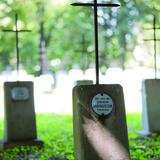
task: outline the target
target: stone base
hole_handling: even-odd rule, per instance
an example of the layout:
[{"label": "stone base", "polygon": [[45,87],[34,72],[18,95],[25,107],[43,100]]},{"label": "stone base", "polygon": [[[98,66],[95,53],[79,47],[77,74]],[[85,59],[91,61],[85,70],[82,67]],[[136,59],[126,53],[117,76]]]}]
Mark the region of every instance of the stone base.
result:
[{"label": "stone base", "polygon": [[76,85],[88,85],[93,84],[93,81],[91,80],[77,80],[76,83]]},{"label": "stone base", "polygon": [[151,135],[151,132],[143,130],[142,131],[138,131],[137,134],[139,135],[143,138],[144,138]]},{"label": "stone base", "polygon": [[3,150],[12,148],[20,146],[33,146],[42,147],[43,145],[43,141],[42,140],[38,138],[38,139],[29,140],[23,141],[8,141],[4,139],[0,139],[0,150]]}]

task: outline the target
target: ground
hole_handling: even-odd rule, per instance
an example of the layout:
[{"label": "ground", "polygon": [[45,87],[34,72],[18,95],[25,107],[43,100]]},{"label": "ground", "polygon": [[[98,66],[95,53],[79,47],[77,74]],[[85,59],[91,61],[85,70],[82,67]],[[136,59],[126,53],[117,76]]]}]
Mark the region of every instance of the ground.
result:
[{"label": "ground", "polygon": [[[37,117],[37,125],[38,137],[40,137],[44,142],[44,146],[43,148],[31,147],[17,147],[13,149],[0,152],[0,160],[74,160],[73,155],[73,143],[72,120],[72,115],[66,115],[44,114],[38,114]],[[129,138],[130,151],[132,160],[159,160],[160,158],[160,146],[159,144],[160,140],[160,136],[156,134],[152,134],[150,137],[142,138],[136,133],[137,131],[141,130],[141,115],[139,114],[127,114],[127,119]],[[0,135],[2,138],[3,134],[3,124],[1,119],[0,124]]]}]

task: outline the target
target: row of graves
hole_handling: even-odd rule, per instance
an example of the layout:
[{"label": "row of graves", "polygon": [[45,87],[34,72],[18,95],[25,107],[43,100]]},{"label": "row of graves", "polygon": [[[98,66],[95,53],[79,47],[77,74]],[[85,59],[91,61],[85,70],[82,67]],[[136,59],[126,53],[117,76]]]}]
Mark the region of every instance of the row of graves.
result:
[{"label": "row of graves", "polygon": [[[97,13],[98,7],[119,7],[119,4],[109,4],[97,3],[97,0],[94,0],[94,3],[72,3],[73,6],[93,7],[94,12],[95,48],[95,62],[96,84],[93,84],[93,80],[87,80],[77,81],[76,85],[73,89],[73,122],[74,144],[74,154],[75,160],[127,160],[131,159],[129,151],[129,146],[127,129],[125,107],[124,101],[123,88],[118,84],[99,84],[99,64],[98,31],[98,22]],[[15,20],[15,30],[8,29],[3,31],[8,32],[14,32],[16,35],[17,63],[17,79],[13,82],[4,82],[4,101],[5,105],[4,122],[4,138],[0,142],[1,149],[5,149],[23,145],[32,145],[43,146],[43,141],[37,137],[36,124],[36,117],[34,105],[34,84],[30,81],[19,81],[19,59],[18,36],[19,32],[29,32],[29,30],[18,30],[17,23],[18,17],[16,13]],[[159,104],[160,104],[160,100],[158,96],[160,93],[160,82],[157,78],[156,53],[156,41],[158,40],[156,37],[156,28],[155,16],[154,18],[154,28],[154,36],[153,40],[155,45],[155,79],[144,80],[142,85],[143,91],[143,109],[142,113],[143,125],[143,130],[139,134],[147,135],[153,132],[160,133],[160,124],[154,122],[159,118],[160,113]]]}]

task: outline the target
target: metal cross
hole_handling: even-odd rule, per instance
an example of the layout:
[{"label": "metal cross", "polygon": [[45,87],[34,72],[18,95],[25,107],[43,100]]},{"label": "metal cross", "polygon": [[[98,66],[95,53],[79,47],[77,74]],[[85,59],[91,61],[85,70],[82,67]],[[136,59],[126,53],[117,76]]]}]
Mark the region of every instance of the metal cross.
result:
[{"label": "metal cross", "polygon": [[83,61],[81,62],[85,65],[83,65],[84,69],[83,67],[84,71],[87,69],[88,59],[86,47],[86,43],[85,36],[83,33],[81,39],[82,51]]},{"label": "metal cross", "polygon": [[5,29],[2,31],[7,32],[14,32],[16,36],[16,55],[17,63],[16,61],[17,65],[16,63],[17,75],[17,79],[19,79],[19,32],[29,32],[32,30],[18,30],[17,21],[18,23],[18,16],[16,12],[15,17],[15,29],[11,30],[13,29]]},{"label": "metal cross", "polygon": [[160,29],[160,27],[156,27],[156,17],[157,16],[153,15],[153,27],[151,28],[144,28],[147,30],[153,30],[153,38],[151,39],[144,39],[144,41],[154,41],[154,63],[155,75],[155,79],[157,79],[157,46],[156,42],[159,41],[160,41],[160,39],[157,39],[156,32],[156,30]]},{"label": "metal cross", "polygon": [[98,24],[97,11],[98,7],[118,7],[121,5],[117,4],[107,4],[97,3],[97,0],[94,0],[94,3],[74,3],[70,5],[76,6],[80,6],[93,7],[94,9],[94,24],[95,40],[95,65],[96,69],[95,67],[96,71],[96,84],[99,84],[99,55],[98,51],[99,53],[98,44]]}]

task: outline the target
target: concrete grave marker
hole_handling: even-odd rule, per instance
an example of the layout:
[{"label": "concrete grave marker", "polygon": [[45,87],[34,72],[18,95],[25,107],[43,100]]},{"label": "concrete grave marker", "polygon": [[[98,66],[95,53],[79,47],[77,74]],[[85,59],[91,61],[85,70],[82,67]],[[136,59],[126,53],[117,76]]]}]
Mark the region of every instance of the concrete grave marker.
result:
[{"label": "concrete grave marker", "polygon": [[18,37],[18,33],[21,32],[27,32],[30,30],[18,30],[17,25],[18,17],[16,13],[15,19],[15,23],[16,29],[14,30],[3,30],[6,32],[15,32],[16,34],[17,64],[17,81],[11,82],[5,82],[4,85],[4,104],[5,102],[4,109],[5,113],[4,114],[4,123],[5,121],[4,128],[4,139],[0,139],[0,149],[5,149],[17,146],[26,145],[35,145],[40,146],[44,143],[39,139],[37,138],[36,123],[35,110],[34,105],[33,82],[29,81],[19,81],[19,56]]},{"label": "concrete grave marker", "polygon": [[[149,135],[151,133],[160,133],[160,124],[157,120],[160,116],[160,97],[159,99],[160,91],[160,79],[157,79],[157,41],[160,41],[160,39],[157,38],[156,31],[158,29],[160,29],[160,27],[156,27],[156,18],[154,14],[153,19],[153,27],[151,28],[147,28],[147,30],[153,30],[153,38],[151,39],[145,39],[145,41],[154,41],[154,64],[155,78],[153,79],[146,79],[142,81],[142,130],[143,131],[137,132],[143,136]],[[154,122],[157,121],[157,123]]]},{"label": "concrete grave marker", "polygon": [[105,84],[99,84],[99,70],[98,47],[98,32],[97,11],[98,7],[118,7],[120,4],[107,4],[97,3],[97,0],[94,0],[94,3],[73,3],[72,5],[76,6],[80,6],[93,7],[94,9],[94,18],[95,40],[95,48],[96,80],[96,84],[78,85],[73,88],[73,122],[74,144],[74,152],[75,160],[128,160],[130,159],[127,129],[125,111],[123,91],[122,87],[120,85],[112,84],[109,85]]}]

